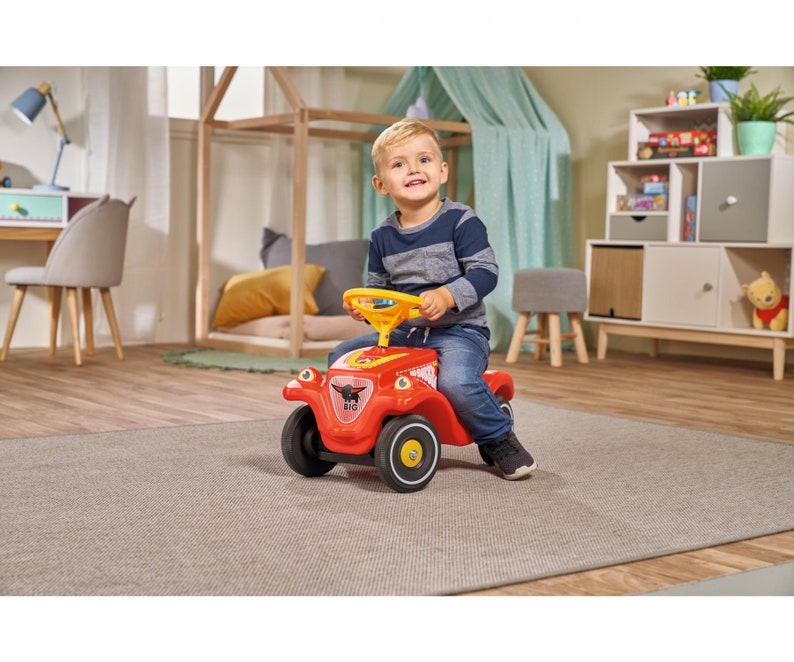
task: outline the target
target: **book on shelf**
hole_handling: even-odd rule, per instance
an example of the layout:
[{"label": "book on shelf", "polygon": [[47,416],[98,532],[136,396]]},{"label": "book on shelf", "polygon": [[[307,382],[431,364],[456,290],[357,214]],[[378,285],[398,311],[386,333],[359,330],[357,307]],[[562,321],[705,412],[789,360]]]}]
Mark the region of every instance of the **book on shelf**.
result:
[{"label": "book on shelf", "polygon": [[682,236],[682,240],[685,242],[691,242],[695,241],[696,236],[697,214],[697,195],[686,195],[684,220]]}]

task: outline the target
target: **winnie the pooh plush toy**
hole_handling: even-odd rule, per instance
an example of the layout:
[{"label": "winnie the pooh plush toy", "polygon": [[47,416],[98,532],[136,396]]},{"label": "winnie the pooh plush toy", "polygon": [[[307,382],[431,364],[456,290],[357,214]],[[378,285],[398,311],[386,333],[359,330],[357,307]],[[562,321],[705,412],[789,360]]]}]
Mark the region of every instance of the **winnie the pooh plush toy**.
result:
[{"label": "winnie the pooh plush toy", "polygon": [[743,284],[742,289],[754,306],[753,319],[753,325],[755,329],[763,329],[766,325],[770,330],[777,331],[785,330],[788,323],[789,296],[783,294],[768,272],[762,270],[761,277],[749,284]]}]

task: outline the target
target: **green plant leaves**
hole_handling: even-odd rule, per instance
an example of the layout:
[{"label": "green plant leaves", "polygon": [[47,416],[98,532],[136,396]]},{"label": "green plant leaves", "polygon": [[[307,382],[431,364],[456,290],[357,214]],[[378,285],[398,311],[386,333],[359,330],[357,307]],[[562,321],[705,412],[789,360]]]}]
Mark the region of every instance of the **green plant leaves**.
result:
[{"label": "green plant leaves", "polygon": [[752,74],[757,73],[748,66],[729,66],[727,67],[700,67],[700,73],[698,76],[708,81],[725,80],[734,80],[738,81]]},{"label": "green plant leaves", "polygon": [[784,106],[794,100],[793,96],[783,97],[780,86],[762,97],[755,85],[751,84],[750,89],[743,95],[728,93],[729,101],[732,115],[735,122],[754,121],[784,122],[794,125],[794,111],[783,112]]}]

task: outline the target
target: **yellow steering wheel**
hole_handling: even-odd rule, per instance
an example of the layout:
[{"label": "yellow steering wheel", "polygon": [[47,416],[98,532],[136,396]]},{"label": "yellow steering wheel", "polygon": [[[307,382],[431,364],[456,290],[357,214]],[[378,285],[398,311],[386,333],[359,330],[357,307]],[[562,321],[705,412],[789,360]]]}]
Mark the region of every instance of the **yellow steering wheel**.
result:
[{"label": "yellow steering wheel", "polygon": [[353,306],[379,333],[378,347],[388,347],[390,332],[405,320],[422,316],[419,307],[423,301],[420,297],[392,290],[373,288],[355,288],[345,291],[343,298],[344,302]]}]

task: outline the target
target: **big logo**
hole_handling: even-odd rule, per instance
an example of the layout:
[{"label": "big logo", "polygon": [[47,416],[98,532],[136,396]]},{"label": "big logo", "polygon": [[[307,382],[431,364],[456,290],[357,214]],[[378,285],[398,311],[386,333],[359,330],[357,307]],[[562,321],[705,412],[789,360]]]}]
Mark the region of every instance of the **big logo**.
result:
[{"label": "big logo", "polygon": [[333,378],[330,382],[331,399],[334,411],[339,420],[346,423],[353,422],[365,406],[371,395],[373,384],[370,380],[358,377],[340,376]]},{"label": "big logo", "polygon": [[344,404],[344,409],[357,410],[360,399],[360,393],[367,388],[364,386],[354,386],[350,384],[346,384],[340,387],[336,384],[332,384],[332,386],[337,393],[341,394]]}]

